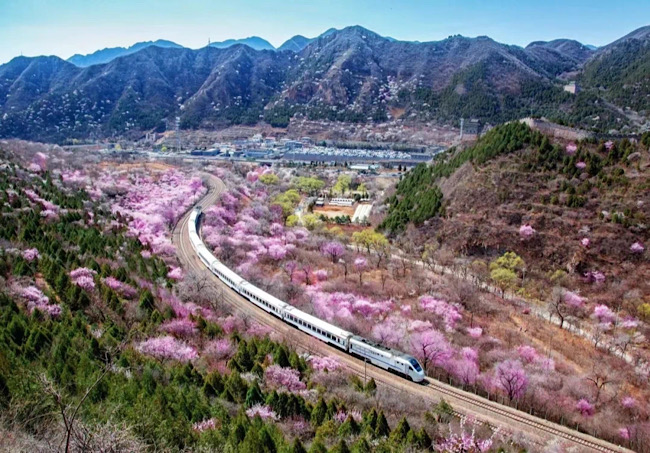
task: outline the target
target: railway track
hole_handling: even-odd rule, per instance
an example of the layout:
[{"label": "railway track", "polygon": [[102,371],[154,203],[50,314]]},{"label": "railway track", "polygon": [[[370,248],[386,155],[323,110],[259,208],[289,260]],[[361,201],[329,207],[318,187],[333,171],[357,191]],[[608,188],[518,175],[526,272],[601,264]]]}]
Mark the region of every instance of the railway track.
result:
[{"label": "railway track", "polygon": [[[428,377],[423,385],[414,383],[398,377],[384,370],[377,368],[351,356],[338,349],[319,341],[255,306],[225,285],[207,269],[195,254],[189,241],[188,226],[190,210],[178,222],[173,233],[173,241],[177,248],[178,257],[185,268],[190,269],[205,277],[213,288],[218,289],[222,296],[222,303],[234,312],[238,312],[260,324],[267,326],[280,334],[294,346],[315,355],[327,355],[336,357],[348,370],[360,376],[374,379],[379,384],[399,392],[407,392],[435,405],[442,397],[455,408],[457,416],[465,417],[471,414],[478,422],[486,423],[506,433],[521,431],[540,446],[545,446],[548,440],[556,437],[584,452],[631,452],[628,449],[528,414],[483,398]],[[216,202],[225,185],[216,177],[209,175],[210,184],[208,192],[197,204],[206,207]]]}]

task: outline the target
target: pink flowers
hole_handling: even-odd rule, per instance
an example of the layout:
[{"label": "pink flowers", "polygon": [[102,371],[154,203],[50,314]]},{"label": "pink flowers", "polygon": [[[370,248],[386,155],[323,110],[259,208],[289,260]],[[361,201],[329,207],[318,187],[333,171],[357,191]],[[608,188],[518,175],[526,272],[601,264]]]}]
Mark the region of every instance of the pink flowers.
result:
[{"label": "pink flowers", "polygon": [[204,353],[212,357],[217,360],[223,360],[231,358],[236,352],[236,348],[230,339],[224,338],[209,342],[204,349]]},{"label": "pink flowers", "polygon": [[590,245],[590,239],[588,238],[582,238],[580,241],[581,245],[586,248],[588,248]]},{"label": "pink flowers", "polygon": [[519,360],[506,360],[495,367],[495,382],[498,388],[499,388],[507,395],[510,400],[518,399],[522,397],[526,391],[528,383],[528,377]]},{"label": "pink flowers", "polygon": [[567,154],[570,155],[574,155],[577,150],[577,145],[574,144],[574,143],[571,143],[567,144],[565,149]]},{"label": "pink flowers", "polygon": [[614,142],[612,141],[606,141],[604,145],[606,149],[606,150],[610,151],[613,147],[614,146]]},{"label": "pink flowers", "polygon": [[163,336],[149,339],[139,344],[136,348],[140,353],[154,357],[161,360],[168,359],[186,362],[194,359],[198,357],[196,350],[192,347],[181,341],[177,340],[171,336]]},{"label": "pink flowers", "polygon": [[582,307],[584,304],[584,298],[583,298],[576,293],[569,291],[565,291],[562,296],[565,303],[570,306],[578,308],[578,307]]},{"label": "pink flowers", "polygon": [[175,336],[176,337],[186,338],[195,335],[198,331],[198,330],[194,322],[187,319],[174,319],[164,323],[160,326],[160,330]]},{"label": "pink flowers", "polygon": [[314,272],[314,275],[319,282],[323,282],[327,280],[328,278],[328,271],[325,269],[319,269]]},{"label": "pink flowers", "polygon": [[458,309],[458,308],[448,303],[441,299],[439,299],[429,296],[422,296],[419,301],[422,308],[427,311],[433,313],[442,319],[447,331],[451,331],[454,329],[457,322],[463,318]]},{"label": "pink flowers", "polygon": [[393,304],[390,300],[378,302],[371,301],[351,293],[344,293],[340,292],[330,293],[326,293],[316,289],[308,289],[307,293],[311,298],[316,314],[323,319],[330,321],[335,319],[346,320],[352,319],[354,314],[359,314],[365,318],[384,315],[392,309]]},{"label": "pink flowers", "polygon": [[280,244],[272,244],[268,249],[268,254],[270,258],[276,261],[279,261],[284,259],[287,255],[287,248],[284,246]]},{"label": "pink flowers", "polygon": [[334,264],[339,257],[343,255],[345,251],[345,247],[341,243],[334,241],[323,244],[321,248],[321,252],[325,255],[329,256]]},{"label": "pink flowers", "polygon": [[355,258],[354,263],[355,268],[357,272],[361,272],[366,269],[368,264],[367,260],[363,257],[359,257]]},{"label": "pink flowers", "polygon": [[191,205],[195,196],[204,189],[201,182],[198,178],[190,178],[178,171],[172,170],[152,176],[143,177],[139,175],[116,178],[111,175],[104,175],[99,184],[106,188],[113,190],[117,185],[124,194],[112,207],[112,211],[131,219],[128,224],[128,233],[139,240],[142,244],[150,246],[154,253],[162,255],[174,254],[175,249],[171,244],[169,236],[169,229],[186,209]]},{"label": "pink flowers", "polygon": [[635,254],[641,254],[645,251],[645,247],[644,246],[641,242],[637,241],[638,242],[634,242],[630,247],[630,251]]},{"label": "pink flowers", "polygon": [[246,415],[250,418],[254,418],[256,415],[263,419],[268,419],[276,421],[280,419],[275,412],[267,405],[257,404],[246,410]]},{"label": "pink flowers", "polygon": [[94,277],[97,273],[96,271],[83,267],[85,268],[78,268],[74,270],[69,273],[72,283],[87,291],[92,291],[95,287]]},{"label": "pink flowers", "polygon": [[467,328],[467,332],[469,336],[475,339],[476,339],[480,338],[483,332],[483,329],[480,327],[475,327],[471,328]]},{"label": "pink flowers", "polygon": [[411,350],[416,357],[422,361],[425,370],[430,363],[436,366],[444,367],[453,355],[453,349],[445,337],[439,332],[433,329],[430,329],[425,331],[416,333],[411,336],[410,343]]},{"label": "pink flowers", "polygon": [[608,306],[601,304],[602,305],[595,305],[593,315],[600,323],[611,324],[615,319],[615,315]]},{"label": "pink flowers", "polygon": [[109,276],[101,280],[103,284],[104,284],[124,297],[128,299],[133,298],[137,293],[136,289],[127,284],[122,282],[114,277]]},{"label": "pink flowers", "polygon": [[167,278],[178,281],[183,279],[183,272],[181,268],[177,267],[172,267],[172,268],[167,274]]},{"label": "pink flowers", "polygon": [[524,240],[528,240],[532,238],[535,235],[536,231],[532,226],[528,224],[525,224],[520,227],[519,232],[520,237]]},{"label": "pink flowers", "polygon": [[595,409],[593,405],[587,400],[583,398],[578,401],[575,406],[577,411],[584,417],[590,417],[594,415],[595,411]]},{"label": "pink flowers", "polygon": [[526,363],[532,363],[538,359],[538,355],[536,349],[530,346],[526,345],[522,345],[517,348],[518,353],[522,360]]},{"label": "pink flowers", "polygon": [[194,423],[192,427],[195,431],[199,432],[203,432],[209,430],[213,430],[217,428],[218,427],[218,423],[216,419],[215,418],[211,418],[200,422]]},{"label": "pink flowers", "polygon": [[637,401],[637,400],[630,396],[626,396],[621,400],[621,404],[624,408],[629,409],[636,407]]},{"label": "pink flowers", "polygon": [[323,371],[335,371],[341,368],[340,362],[335,358],[326,356],[324,357],[318,357],[314,356],[309,358],[309,362],[311,366],[314,370]]},{"label": "pink flowers", "polygon": [[28,308],[31,314],[35,309],[54,317],[58,317],[61,313],[61,309],[60,305],[53,304],[49,305],[49,298],[42,293],[41,290],[34,286],[28,286],[22,290],[21,295],[24,298],[28,301]]},{"label": "pink flowers", "polygon": [[606,278],[604,274],[602,272],[598,271],[589,271],[584,274],[585,280],[588,283],[596,283],[598,284],[604,282]]},{"label": "pink flowers", "polygon": [[29,262],[36,260],[40,257],[39,251],[35,248],[30,248],[32,249],[27,249],[22,252],[22,258]]},{"label": "pink flowers", "polygon": [[576,168],[581,169],[579,170],[584,170],[587,166],[586,162],[580,161],[575,164]]},{"label": "pink flowers", "polygon": [[334,419],[337,423],[341,424],[345,422],[348,418],[348,417],[352,417],[359,424],[362,420],[362,416],[361,412],[352,410],[354,411],[339,411],[334,415]]},{"label": "pink flowers", "polygon": [[266,384],[275,389],[283,388],[291,392],[297,392],[306,389],[305,383],[300,380],[300,374],[298,371],[291,368],[284,368],[277,365],[270,365],[265,371],[265,378]]},{"label": "pink flowers", "polygon": [[629,440],[630,438],[630,432],[629,428],[625,427],[623,427],[618,430],[618,432],[620,437],[625,440]]}]

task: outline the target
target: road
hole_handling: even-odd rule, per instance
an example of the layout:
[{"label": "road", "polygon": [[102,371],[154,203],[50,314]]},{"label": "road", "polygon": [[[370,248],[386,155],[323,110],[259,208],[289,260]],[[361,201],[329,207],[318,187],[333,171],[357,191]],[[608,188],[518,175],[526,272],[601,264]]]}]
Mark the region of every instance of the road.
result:
[{"label": "road", "polygon": [[[543,447],[549,439],[557,437],[584,452],[630,452],[627,449],[533,416],[517,410],[485,399],[430,378],[425,381],[424,385],[411,382],[368,364],[367,368],[367,378],[374,378],[378,385],[387,387],[399,392],[407,392],[412,396],[429,402],[433,406],[443,398],[462,416],[471,416],[481,422],[485,422],[500,429],[502,433],[523,432],[531,440]],[[206,268],[193,251],[189,240],[188,223],[191,210],[179,220],[173,232],[173,242],[177,248],[177,254],[182,265],[186,271],[192,270],[204,277],[222,296],[222,304],[230,308],[233,313],[238,313],[258,323],[269,327],[282,336],[295,347],[315,355],[335,357],[351,372],[364,377],[364,362],[349,355],[331,346],[316,340],[307,334],[296,329],[262,310],[237,294],[224,284]],[[216,202],[220,194],[225,188],[223,182],[214,176],[205,174],[209,187],[208,192],[197,204],[205,208]]]}]

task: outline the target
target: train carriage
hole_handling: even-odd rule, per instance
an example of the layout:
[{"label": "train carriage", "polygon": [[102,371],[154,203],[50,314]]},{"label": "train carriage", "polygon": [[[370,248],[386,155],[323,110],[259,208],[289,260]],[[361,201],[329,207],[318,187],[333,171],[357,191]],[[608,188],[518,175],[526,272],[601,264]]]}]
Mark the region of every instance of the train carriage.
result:
[{"label": "train carriage", "polygon": [[284,317],[285,322],[289,323],[301,330],[306,332],[315,337],[333,345],[343,350],[348,351],[349,341],[353,334],[318,318],[308,314],[290,305],[286,306]]},{"label": "train carriage", "polygon": [[288,304],[258,288],[247,281],[243,281],[238,288],[239,293],[250,301],[264,310],[282,319],[285,309],[288,305]]}]

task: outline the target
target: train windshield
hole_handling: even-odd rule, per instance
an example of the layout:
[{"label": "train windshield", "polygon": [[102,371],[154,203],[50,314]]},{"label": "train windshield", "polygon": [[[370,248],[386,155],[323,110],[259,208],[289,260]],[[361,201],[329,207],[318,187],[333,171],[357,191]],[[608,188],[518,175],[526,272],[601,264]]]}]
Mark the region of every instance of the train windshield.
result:
[{"label": "train windshield", "polygon": [[420,364],[414,358],[410,358],[409,361],[410,363],[417,372],[419,372],[422,370]]}]

